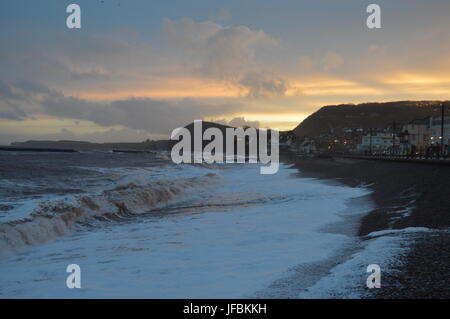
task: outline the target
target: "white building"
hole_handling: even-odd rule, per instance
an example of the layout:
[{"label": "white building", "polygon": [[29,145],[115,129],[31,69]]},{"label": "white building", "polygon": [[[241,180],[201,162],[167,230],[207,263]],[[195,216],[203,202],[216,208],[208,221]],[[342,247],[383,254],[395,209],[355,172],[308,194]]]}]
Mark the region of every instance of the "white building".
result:
[{"label": "white building", "polygon": [[[384,132],[378,132],[371,135],[363,135],[361,143],[357,145],[357,151],[370,151],[371,148],[374,153],[386,150],[392,147],[393,142],[393,138],[392,133]],[[400,145],[400,139],[396,134],[395,139],[395,145],[398,146]]]},{"label": "white building", "polygon": [[299,153],[304,154],[312,154],[316,152],[317,150],[314,140],[310,140],[309,138],[306,138],[302,141],[298,141],[290,147],[293,150]]},{"label": "white building", "polygon": [[430,119],[428,116],[427,118],[414,120],[407,124],[403,126],[402,130],[405,134],[407,131],[407,142],[411,145],[413,145],[418,148],[422,149],[428,146],[430,142]]},{"label": "white building", "polygon": [[[441,144],[441,118],[440,116],[438,117],[430,117],[430,143],[433,144]],[[443,135],[445,145],[450,145],[450,116],[446,116],[445,118],[444,116],[444,137]]]}]

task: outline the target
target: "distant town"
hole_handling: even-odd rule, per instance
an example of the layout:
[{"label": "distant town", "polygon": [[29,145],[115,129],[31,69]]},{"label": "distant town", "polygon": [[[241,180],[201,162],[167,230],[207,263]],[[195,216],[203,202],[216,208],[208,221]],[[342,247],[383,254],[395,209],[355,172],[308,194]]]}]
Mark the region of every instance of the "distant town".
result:
[{"label": "distant town", "polygon": [[294,130],[286,133],[282,136],[281,145],[300,154],[337,153],[364,155],[379,155],[384,156],[388,155],[427,158],[434,158],[447,157],[450,153],[450,116],[445,116],[445,111],[450,111],[448,104],[443,102],[425,106],[431,111],[440,111],[441,115],[434,115],[405,121],[400,116],[389,124],[381,126],[347,127],[330,128],[328,133],[324,132],[311,136],[302,136]]}]

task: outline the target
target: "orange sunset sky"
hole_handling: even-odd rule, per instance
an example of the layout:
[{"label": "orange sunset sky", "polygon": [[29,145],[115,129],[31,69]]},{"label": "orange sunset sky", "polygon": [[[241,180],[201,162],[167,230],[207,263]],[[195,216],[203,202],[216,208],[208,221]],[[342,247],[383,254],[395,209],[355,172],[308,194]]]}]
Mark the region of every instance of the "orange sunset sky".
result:
[{"label": "orange sunset sky", "polygon": [[[167,138],[171,131],[196,119],[214,120],[234,124],[291,129],[320,107],[329,104],[400,100],[449,99],[450,85],[450,1],[332,1],[205,1],[77,1],[81,8],[82,27],[78,30],[66,28],[66,7],[70,1],[1,1],[0,8],[0,144],[31,139],[73,139],[103,142]],[[366,6],[373,2],[381,6],[382,29],[368,29],[366,25]]]}]

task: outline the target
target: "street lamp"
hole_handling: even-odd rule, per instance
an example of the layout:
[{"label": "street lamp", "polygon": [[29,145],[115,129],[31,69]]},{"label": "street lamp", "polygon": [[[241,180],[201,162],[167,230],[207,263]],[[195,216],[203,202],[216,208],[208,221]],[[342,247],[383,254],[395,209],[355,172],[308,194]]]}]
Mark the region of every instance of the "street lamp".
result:
[{"label": "street lamp", "polygon": [[438,143],[440,143],[440,155],[443,156],[444,156],[445,150],[445,143],[444,134],[445,112],[445,108],[450,109],[450,107],[448,107],[448,102],[442,102],[440,103],[441,109],[441,123],[440,134]]},{"label": "street lamp", "polygon": [[391,155],[394,155],[395,145],[395,141],[396,127],[396,123],[394,120],[392,128],[392,150]]}]

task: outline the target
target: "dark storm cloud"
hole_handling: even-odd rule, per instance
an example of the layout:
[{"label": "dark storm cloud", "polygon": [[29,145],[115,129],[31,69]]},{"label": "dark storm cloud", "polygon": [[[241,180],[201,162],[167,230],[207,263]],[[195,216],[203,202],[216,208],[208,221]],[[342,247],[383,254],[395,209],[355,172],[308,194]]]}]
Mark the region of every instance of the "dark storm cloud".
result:
[{"label": "dark storm cloud", "polygon": [[[108,103],[94,102],[74,97],[68,97],[59,92],[38,84],[30,82],[20,82],[15,87],[0,81],[0,105],[1,109],[0,116],[10,119],[22,119],[38,114],[42,114],[59,117],[92,121],[100,126],[110,126],[121,125],[129,128],[143,130],[153,134],[169,134],[174,128],[188,124],[191,120],[220,115],[227,113],[235,113],[241,106],[237,104],[211,104],[193,99],[171,100],[161,100],[146,98],[132,98],[113,101]],[[27,105],[23,108],[14,107],[14,105]],[[13,91],[19,92],[15,95]]]}]

